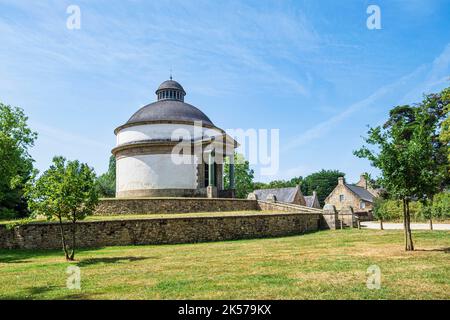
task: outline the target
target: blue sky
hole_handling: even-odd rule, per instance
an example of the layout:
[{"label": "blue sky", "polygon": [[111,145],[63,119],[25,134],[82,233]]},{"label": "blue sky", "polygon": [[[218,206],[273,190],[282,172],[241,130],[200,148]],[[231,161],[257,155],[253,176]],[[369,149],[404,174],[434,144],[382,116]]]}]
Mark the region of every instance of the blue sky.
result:
[{"label": "blue sky", "polygon": [[[174,79],[181,83],[187,92],[186,101],[200,108],[222,129],[280,128],[280,170],[276,176],[261,177],[256,166],[257,180],[286,179],[323,169],[338,169],[346,173],[348,180],[353,181],[364,171],[376,173],[366,160],[356,158],[351,152],[361,146],[367,126],[383,123],[390,107],[400,104],[417,102],[424,93],[437,91],[450,85],[450,1],[417,0],[399,1],[199,1],[62,1],[0,1],[0,101],[24,108],[30,119],[30,125],[40,134],[36,145],[31,151],[39,170],[46,170],[54,154],[88,162],[99,173],[106,171],[111,148],[115,145],[114,128],[124,123],[140,107],[155,100],[154,90],[167,78],[172,67]],[[381,30],[369,30],[366,26],[367,6],[377,4],[381,10]],[[66,29],[67,7],[74,4],[81,8],[81,30]]]}]

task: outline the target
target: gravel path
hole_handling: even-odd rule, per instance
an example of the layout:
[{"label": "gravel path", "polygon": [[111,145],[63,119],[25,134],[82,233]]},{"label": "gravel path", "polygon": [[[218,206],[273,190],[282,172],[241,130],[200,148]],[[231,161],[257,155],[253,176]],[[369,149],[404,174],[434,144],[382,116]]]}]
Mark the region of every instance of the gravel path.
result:
[{"label": "gravel path", "polygon": [[[403,230],[403,224],[401,223],[383,223],[383,226],[385,230]],[[372,222],[361,222],[361,226],[368,229],[380,229],[380,223],[375,221],[370,221]],[[429,224],[427,223],[411,223],[411,229],[414,230],[429,230]],[[450,224],[437,223],[433,223],[433,229],[436,230],[450,230]]]}]

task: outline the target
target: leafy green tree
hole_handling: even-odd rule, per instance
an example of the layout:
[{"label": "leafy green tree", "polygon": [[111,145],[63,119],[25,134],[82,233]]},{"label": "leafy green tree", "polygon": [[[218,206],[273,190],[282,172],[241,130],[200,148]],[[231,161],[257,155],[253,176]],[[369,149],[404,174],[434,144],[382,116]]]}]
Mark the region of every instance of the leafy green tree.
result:
[{"label": "leafy green tree", "polygon": [[443,192],[435,195],[433,199],[432,206],[432,215],[441,219],[450,219],[450,192],[446,191],[448,192]]},{"label": "leafy green tree", "polygon": [[320,171],[309,175],[304,178],[301,176],[293,178],[289,180],[275,180],[268,183],[256,182],[254,185],[254,189],[267,189],[278,188],[295,187],[299,184],[304,195],[311,195],[315,191],[317,192],[318,198],[321,205],[323,206],[325,198],[328,196],[335,187],[337,183],[338,177],[343,177],[345,174],[337,170],[327,170],[323,169]]},{"label": "leafy green tree", "polygon": [[386,200],[380,198],[376,198],[374,199],[373,210],[373,214],[376,219],[379,220],[380,224],[380,230],[384,230],[383,223],[384,219],[385,221],[388,215],[386,211],[385,210],[384,205],[386,201]]},{"label": "leafy green tree", "polygon": [[266,189],[268,188],[266,183],[262,182],[254,182],[253,185],[252,191],[260,189]]},{"label": "leafy green tree", "polygon": [[114,156],[111,156],[109,160],[109,168],[107,172],[99,176],[97,180],[97,189],[100,197],[115,197],[116,191],[116,160]]},{"label": "leafy green tree", "polygon": [[[380,217],[383,219],[383,222],[388,221],[399,221],[403,219],[403,210],[402,201],[392,199],[376,198],[374,210],[374,214],[377,219]],[[422,214],[423,203],[416,201],[410,201],[410,214],[413,219],[417,221],[421,221],[423,217]]]},{"label": "leafy green tree", "polygon": [[440,93],[426,95],[423,100],[416,108],[416,121],[417,125],[413,139],[422,143],[424,155],[428,157],[421,162],[424,166],[421,175],[421,183],[417,197],[423,203],[423,216],[429,220],[430,226],[431,230],[433,226],[432,220],[434,214],[432,203],[435,195],[444,190],[450,184],[450,177],[449,172],[450,164],[448,156],[449,154],[449,146],[442,140],[443,130],[445,136],[445,123],[448,119],[448,109],[450,105],[450,87]]},{"label": "leafy green tree", "polygon": [[[254,170],[250,169],[249,162],[245,159],[243,155],[236,153],[234,154],[235,174],[235,179],[236,197],[241,198],[246,198],[249,193],[253,191]],[[228,165],[230,161],[229,158],[226,158],[224,168],[224,182],[225,188],[229,188],[230,184],[229,173],[229,167]]]},{"label": "leafy green tree", "polygon": [[[439,136],[439,138],[442,143],[444,148],[446,149],[447,157],[448,162],[450,162],[450,116],[449,118],[450,110],[450,88],[446,88],[448,89],[443,90],[441,94],[442,99],[444,107],[443,108],[443,118],[444,118],[441,124],[441,128]],[[449,174],[450,172],[450,168],[448,168]]]},{"label": "leafy green tree", "polygon": [[319,201],[322,207],[324,204],[325,198],[329,195],[336,186],[339,177],[344,177],[345,173],[341,172],[338,170],[327,170],[323,169],[320,171],[309,175],[304,178],[301,184],[301,190],[304,195],[310,195],[316,190]]},{"label": "leafy green tree", "polygon": [[33,169],[33,160],[27,150],[34,145],[37,134],[30,129],[27,123],[28,119],[25,115],[22,109],[0,103],[0,216],[8,216],[10,217],[23,216],[27,214],[27,204],[23,194],[23,189],[26,182],[30,179]]},{"label": "leafy green tree", "polygon": [[410,205],[411,199],[428,200],[446,185],[448,178],[447,171],[448,163],[446,150],[438,138],[438,129],[444,115],[442,97],[438,95],[426,95],[423,101],[416,106],[399,106],[392,109],[388,121],[381,127],[370,128],[365,142],[376,147],[376,151],[365,146],[354,152],[358,157],[370,159],[372,165],[381,170],[382,176],[379,181],[392,198],[402,200],[405,237],[405,251],[414,250],[410,225]]},{"label": "leafy green tree", "polygon": [[[53,162],[49,169],[42,174],[34,183],[29,183],[27,187],[27,195],[29,199],[30,208],[34,214],[46,216],[48,220],[56,219],[59,223],[62,245],[65,255],[66,260],[72,261],[74,259],[76,247],[76,237],[77,221],[84,219],[88,215],[92,214],[98,202],[98,196],[96,186],[96,177],[94,171],[89,166],[78,161],[67,161],[62,157],[54,157]],[[66,232],[65,227],[70,224],[71,237],[71,242],[69,246],[66,239]],[[69,224],[64,224],[66,220]]]}]

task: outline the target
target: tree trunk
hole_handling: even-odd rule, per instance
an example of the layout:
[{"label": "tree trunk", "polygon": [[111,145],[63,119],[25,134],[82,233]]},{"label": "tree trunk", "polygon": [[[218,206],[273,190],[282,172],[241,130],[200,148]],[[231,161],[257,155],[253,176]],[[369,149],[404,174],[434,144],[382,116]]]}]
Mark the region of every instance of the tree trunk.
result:
[{"label": "tree trunk", "polygon": [[70,260],[67,248],[67,246],[65,238],[64,230],[62,220],[62,219],[59,215],[58,219],[59,218],[60,233],[61,235],[62,244],[65,255],[66,260]]},{"label": "tree trunk", "polygon": [[71,252],[70,257],[69,257],[72,262],[74,259],[76,244],[76,222],[75,218],[72,222],[72,239]]},{"label": "tree trunk", "polygon": [[380,230],[384,230],[383,223],[383,221],[381,217],[380,219]]},{"label": "tree trunk", "polygon": [[410,215],[409,204],[409,200],[405,198],[404,200],[403,198],[404,214],[404,218],[405,224],[404,222],[405,230],[405,241],[406,239],[405,246],[405,250],[408,251],[414,251],[414,247],[412,239],[412,235],[410,225]]},{"label": "tree trunk", "polygon": [[433,222],[431,217],[429,220],[430,230],[433,230]]},{"label": "tree trunk", "polygon": [[402,202],[403,216],[404,232],[404,235],[405,251],[407,251],[407,225],[406,208],[406,202],[404,198],[402,198]]}]

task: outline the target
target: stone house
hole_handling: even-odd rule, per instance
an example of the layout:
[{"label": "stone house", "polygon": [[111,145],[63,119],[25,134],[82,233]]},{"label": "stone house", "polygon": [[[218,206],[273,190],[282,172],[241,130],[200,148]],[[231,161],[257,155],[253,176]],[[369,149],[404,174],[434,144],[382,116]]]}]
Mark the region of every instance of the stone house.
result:
[{"label": "stone house", "polygon": [[371,216],[374,199],[378,196],[379,192],[378,190],[371,187],[362,174],[360,180],[355,184],[347,184],[343,177],[338,178],[338,184],[328,196],[325,200],[325,204],[334,205],[337,211],[339,211],[348,206],[352,207],[355,213],[359,213]]},{"label": "stone house", "polygon": [[279,202],[294,204],[306,206],[306,202],[304,197],[301,191],[299,186],[294,187],[281,188],[265,189],[260,189],[254,190],[252,194],[248,196],[264,201],[273,199]]},{"label": "stone house", "polygon": [[316,208],[321,209],[321,207],[316,191],[313,191],[313,195],[309,196],[304,196],[306,204],[306,206],[312,208]]},{"label": "stone house", "polygon": [[303,195],[299,186],[294,187],[279,188],[267,189],[258,189],[249,195],[250,198],[255,198],[263,201],[275,199],[278,202],[301,205],[313,208],[321,208],[318,199],[316,192],[315,192],[310,196],[303,196]]}]

